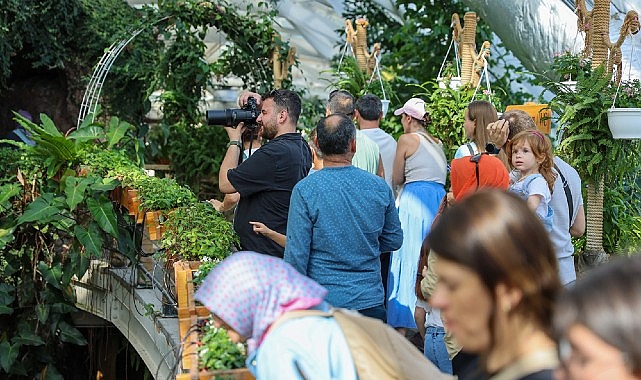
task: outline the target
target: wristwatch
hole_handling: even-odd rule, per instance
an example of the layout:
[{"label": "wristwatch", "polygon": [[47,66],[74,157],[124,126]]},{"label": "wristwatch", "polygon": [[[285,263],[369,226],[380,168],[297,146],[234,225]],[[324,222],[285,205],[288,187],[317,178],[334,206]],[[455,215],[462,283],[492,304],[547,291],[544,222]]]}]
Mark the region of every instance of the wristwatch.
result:
[{"label": "wristwatch", "polygon": [[487,142],[485,149],[487,153],[492,154],[497,154],[500,152],[501,148],[502,147],[497,147],[494,142],[489,142],[488,144]]},{"label": "wristwatch", "polygon": [[243,148],[242,143],[240,141],[236,140],[232,140],[227,143],[226,148],[228,148],[233,145],[239,146],[238,147],[242,150]]}]

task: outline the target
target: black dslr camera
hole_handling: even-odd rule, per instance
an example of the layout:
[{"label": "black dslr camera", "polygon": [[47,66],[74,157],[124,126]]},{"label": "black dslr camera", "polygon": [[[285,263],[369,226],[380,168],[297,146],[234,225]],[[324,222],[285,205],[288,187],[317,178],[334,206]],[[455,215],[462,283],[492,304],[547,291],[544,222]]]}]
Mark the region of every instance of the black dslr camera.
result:
[{"label": "black dslr camera", "polygon": [[218,125],[235,127],[241,122],[249,129],[255,129],[257,126],[256,120],[259,115],[260,111],[257,105],[256,99],[253,97],[249,97],[246,104],[242,108],[238,109],[212,110],[208,110],[206,113],[207,121],[208,125]]}]

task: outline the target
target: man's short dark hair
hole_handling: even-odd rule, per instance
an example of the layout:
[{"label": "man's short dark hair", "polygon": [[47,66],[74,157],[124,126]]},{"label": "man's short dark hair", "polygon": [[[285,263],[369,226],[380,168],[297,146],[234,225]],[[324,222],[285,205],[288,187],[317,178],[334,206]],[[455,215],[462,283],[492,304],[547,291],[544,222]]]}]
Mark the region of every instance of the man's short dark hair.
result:
[{"label": "man's short dark hair", "polygon": [[290,90],[282,89],[276,89],[263,96],[262,97],[263,101],[267,99],[273,98],[275,105],[281,109],[286,109],[288,113],[289,117],[295,125],[297,123],[301,113],[301,100],[300,96],[296,93]]},{"label": "man's short dark hair", "polygon": [[330,114],[342,114],[353,118],[354,112],[354,106],[355,100],[353,95],[349,92],[345,90],[335,90],[330,93],[328,102],[327,107],[329,110]]},{"label": "man's short dark hair", "polygon": [[378,120],[382,113],[382,103],[379,97],[375,95],[371,94],[366,94],[357,100],[356,105],[356,109],[364,120],[373,121]]},{"label": "man's short dark hair", "polygon": [[318,145],[321,151],[325,156],[332,155],[340,155],[349,152],[350,141],[355,139],[356,130],[353,122],[348,116],[341,114],[333,114],[326,117],[321,118],[317,125],[317,133]]}]

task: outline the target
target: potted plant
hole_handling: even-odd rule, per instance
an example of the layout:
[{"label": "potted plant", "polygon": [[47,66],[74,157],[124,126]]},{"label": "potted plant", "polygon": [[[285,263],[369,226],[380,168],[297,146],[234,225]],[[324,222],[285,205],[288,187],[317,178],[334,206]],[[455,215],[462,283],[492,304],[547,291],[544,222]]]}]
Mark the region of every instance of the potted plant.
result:
[{"label": "potted plant", "polygon": [[558,81],[559,85],[557,89],[564,92],[575,92],[578,77],[579,77],[580,72],[583,77],[591,71],[591,63],[590,59],[586,58],[581,54],[575,54],[565,50],[563,53],[557,54],[553,57],[553,62],[551,66],[551,75]]},{"label": "potted plant", "polygon": [[604,261],[607,256],[603,243],[603,226],[611,223],[604,220],[604,181],[612,182],[612,186],[618,186],[616,180],[626,177],[629,172],[639,164],[639,146],[632,140],[614,140],[608,125],[608,111],[612,105],[615,88],[612,83],[610,76],[606,74],[605,69],[602,65],[590,71],[578,73],[576,92],[558,91],[558,83],[548,81],[541,84],[548,89],[556,92],[556,96],[549,103],[553,111],[560,116],[558,120],[559,129],[557,133],[559,144],[556,152],[577,170],[586,188],[586,199],[585,203],[587,226],[585,247],[583,253],[584,261],[594,264]]},{"label": "potted plant", "polygon": [[641,139],[641,83],[638,79],[627,81],[621,81],[616,87],[615,94],[612,106],[608,111],[608,125],[614,139]]}]

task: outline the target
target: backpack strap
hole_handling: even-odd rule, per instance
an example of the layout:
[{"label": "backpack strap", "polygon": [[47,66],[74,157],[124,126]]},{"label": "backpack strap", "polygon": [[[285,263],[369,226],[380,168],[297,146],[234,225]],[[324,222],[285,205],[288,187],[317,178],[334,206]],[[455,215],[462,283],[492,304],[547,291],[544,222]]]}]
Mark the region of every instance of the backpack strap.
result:
[{"label": "backpack strap", "polygon": [[573,200],[571,191],[569,187],[569,185],[565,177],[561,171],[555,163],[554,167],[561,179],[563,186],[563,187],[568,205],[569,215],[569,227],[573,226],[572,225],[572,217],[574,213],[573,206]]},{"label": "backpack strap", "polygon": [[466,145],[468,149],[471,156],[474,156],[476,153],[473,148],[471,144],[469,143],[466,144]]}]

